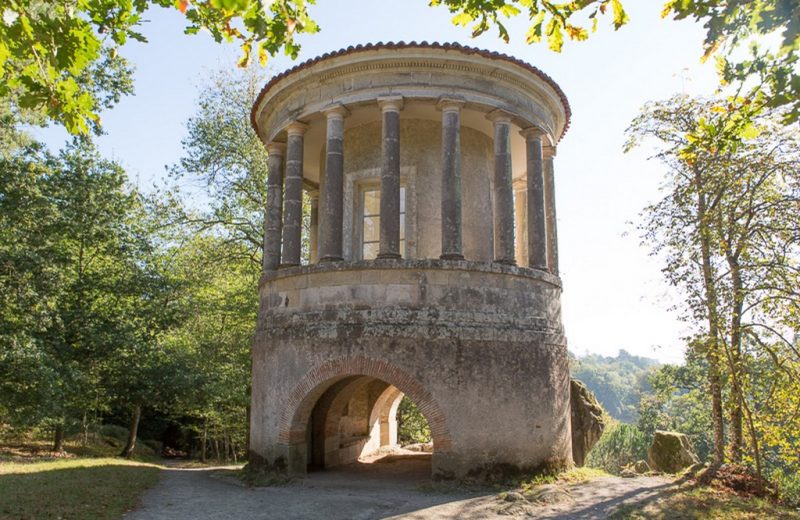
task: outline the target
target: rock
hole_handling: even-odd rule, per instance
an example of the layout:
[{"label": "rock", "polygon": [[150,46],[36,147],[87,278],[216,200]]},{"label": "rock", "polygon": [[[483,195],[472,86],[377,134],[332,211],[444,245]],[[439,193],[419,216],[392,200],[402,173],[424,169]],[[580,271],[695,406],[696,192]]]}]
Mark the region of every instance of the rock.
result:
[{"label": "rock", "polygon": [[648,459],[650,467],[654,470],[669,473],[676,473],[699,462],[697,457],[692,450],[688,437],[684,434],[676,432],[656,431],[653,440],[652,444],[648,450]]},{"label": "rock", "polygon": [[433,451],[433,445],[431,441],[426,443],[419,443],[407,445],[402,447],[403,449],[415,452],[432,453]]},{"label": "rock", "polygon": [[593,393],[579,380],[571,379],[570,390],[571,412],[572,444],[573,460],[577,466],[583,466],[590,450],[597,442],[604,431],[603,410]]},{"label": "rock", "polygon": [[567,490],[555,484],[538,486],[526,494],[529,501],[541,504],[553,505],[563,503],[573,502],[574,500]]},{"label": "rock", "polygon": [[643,474],[647,473],[651,471],[649,464],[644,460],[640,460],[635,463],[633,467],[633,471],[638,474]]},{"label": "rock", "polygon": [[509,502],[525,501],[526,499],[521,493],[517,492],[510,492],[504,495],[503,499],[504,501]]}]

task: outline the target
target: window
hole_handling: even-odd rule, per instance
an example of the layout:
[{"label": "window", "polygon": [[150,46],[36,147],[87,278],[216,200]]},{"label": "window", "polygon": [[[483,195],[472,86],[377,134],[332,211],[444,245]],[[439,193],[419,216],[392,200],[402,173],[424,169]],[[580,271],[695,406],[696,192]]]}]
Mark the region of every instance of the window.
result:
[{"label": "window", "polygon": [[[361,231],[362,245],[362,259],[368,260],[376,258],[379,252],[380,244],[380,188],[367,188],[362,191],[362,227]],[[400,192],[400,254],[405,257],[405,187],[401,187]]]}]

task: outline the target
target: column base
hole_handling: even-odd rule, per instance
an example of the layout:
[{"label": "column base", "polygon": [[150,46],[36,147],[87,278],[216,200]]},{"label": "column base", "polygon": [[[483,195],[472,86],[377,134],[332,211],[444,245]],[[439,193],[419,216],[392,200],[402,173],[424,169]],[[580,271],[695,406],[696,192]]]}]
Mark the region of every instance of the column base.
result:
[{"label": "column base", "polygon": [[546,265],[533,265],[535,266],[530,266],[530,268],[541,271],[546,272],[550,272],[550,271]]},{"label": "column base", "polygon": [[512,266],[516,266],[517,264],[515,260],[513,259],[495,259],[494,262],[495,263]]},{"label": "column base", "polygon": [[463,254],[457,253],[445,253],[440,255],[440,259],[445,260],[464,260],[465,258]]},{"label": "column base", "polygon": [[344,260],[343,257],[337,256],[326,256],[319,259],[318,263],[335,262],[340,262]]},{"label": "column base", "polygon": [[379,253],[376,258],[377,259],[400,259],[403,257],[399,254],[393,253]]},{"label": "column base", "polygon": [[278,269],[281,269],[295,267],[302,265],[299,263],[283,263],[279,265]]}]

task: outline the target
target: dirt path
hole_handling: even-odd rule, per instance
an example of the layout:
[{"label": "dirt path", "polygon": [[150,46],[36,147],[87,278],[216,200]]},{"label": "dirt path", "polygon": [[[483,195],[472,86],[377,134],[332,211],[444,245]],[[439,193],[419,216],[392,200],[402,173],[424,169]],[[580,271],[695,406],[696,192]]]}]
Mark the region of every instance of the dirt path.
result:
[{"label": "dirt path", "polygon": [[323,471],[289,485],[254,489],[244,487],[231,477],[232,469],[167,469],[159,484],[144,495],[140,508],[124,516],[125,520],[210,520],[236,518],[241,519],[413,519],[418,520],[468,518],[490,519],[495,518],[602,519],[621,504],[632,504],[652,499],[671,488],[670,481],[657,477],[641,477],[632,479],[604,478],[562,490],[553,488],[547,495],[560,500],[550,505],[532,503],[516,495],[498,495],[493,492],[473,493],[462,491],[444,492],[425,490],[429,465],[418,460],[404,460],[386,464],[360,464],[341,470]]}]

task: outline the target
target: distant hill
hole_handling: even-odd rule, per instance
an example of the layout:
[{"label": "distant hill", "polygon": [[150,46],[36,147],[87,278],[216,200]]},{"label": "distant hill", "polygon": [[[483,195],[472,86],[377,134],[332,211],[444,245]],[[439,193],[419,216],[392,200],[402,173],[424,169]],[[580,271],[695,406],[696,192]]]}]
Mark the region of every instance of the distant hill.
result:
[{"label": "distant hill", "polygon": [[638,407],[641,395],[652,391],[646,377],[649,372],[661,365],[657,360],[633,355],[621,349],[616,357],[609,357],[593,354],[577,357],[570,353],[570,369],[572,377],[581,380],[595,395],[611,416],[623,422],[630,423],[635,423],[638,417]]}]

